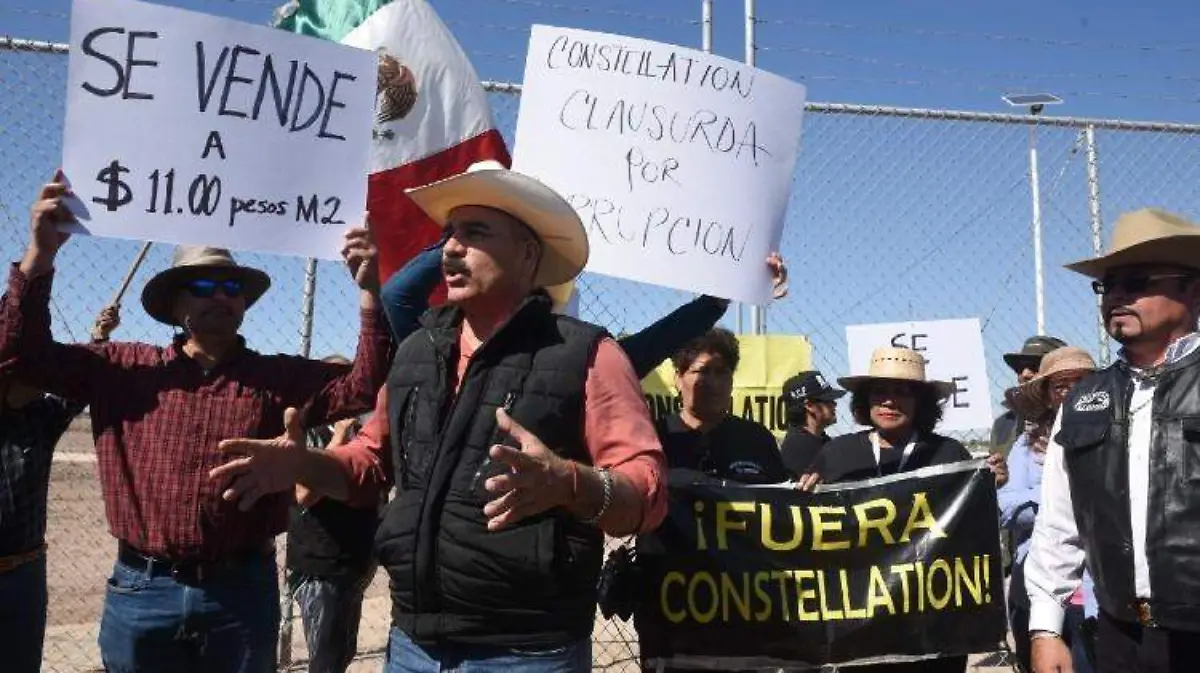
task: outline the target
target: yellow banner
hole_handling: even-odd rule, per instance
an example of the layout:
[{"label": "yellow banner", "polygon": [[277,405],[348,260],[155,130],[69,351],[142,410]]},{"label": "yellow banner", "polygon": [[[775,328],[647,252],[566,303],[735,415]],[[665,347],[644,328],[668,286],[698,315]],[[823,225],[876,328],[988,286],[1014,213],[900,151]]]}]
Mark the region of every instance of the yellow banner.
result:
[{"label": "yellow banner", "polygon": [[[811,368],[812,346],[806,337],[793,335],[742,335],[738,337],[740,348],[740,362],[735,375],[731,409],[734,414],[761,424],[781,438],[785,429],[784,405],[781,395],[783,383],[789,378]],[[652,417],[656,420],[679,411],[681,402],[674,384],[674,367],[668,359],[641,382]]]}]

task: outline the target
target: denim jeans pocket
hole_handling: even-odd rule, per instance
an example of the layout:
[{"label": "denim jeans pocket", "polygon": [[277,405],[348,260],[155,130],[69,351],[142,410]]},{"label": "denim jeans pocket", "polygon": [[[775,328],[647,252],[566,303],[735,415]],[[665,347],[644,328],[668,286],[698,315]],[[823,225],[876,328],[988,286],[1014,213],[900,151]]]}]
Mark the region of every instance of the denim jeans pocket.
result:
[{"label": "denim jeans pocket", "polygon": [[113,594],[126,595],[135,594],[145,589],[149,585],[149,580],[144,572],[134,570],[118,563],[114,567],[112,575],[108,579],[106,585],[106,591]]}]

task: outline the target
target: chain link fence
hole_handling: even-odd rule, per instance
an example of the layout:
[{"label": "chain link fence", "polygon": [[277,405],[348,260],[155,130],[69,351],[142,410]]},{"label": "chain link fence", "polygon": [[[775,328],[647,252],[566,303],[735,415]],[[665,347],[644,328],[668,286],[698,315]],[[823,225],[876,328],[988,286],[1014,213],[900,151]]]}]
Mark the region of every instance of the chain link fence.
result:
[{"label": "chain link fence", "polygon": [[[1200,127],[810,104],[781,250],[791,269],[790,296],[767,309],[767,332],[808,335],[813,344],[814,364],[831,377],[847,373],[845,325],[864,323],[979,317],[983,328],[992,397],[997,402],[1012,379],[1000,357],[1035,332],[1034,257],[1030,223],[1029,148],[1033,121],[1041,163],[1046,330],[1103,357],[1106,347],[1098,327],[1095,299],[1084,280],[1060,268],[1064,263],[1092,255],[1117,213],[1155,205],[1186,214],[1200,214]],[[50,607],[44,671],[99,670],[96,642],[102,598],[116,547],[105,524],[85,417],[59,445],[52,478],[49,532]],[[26,243],[28,205],[59,163],[67,59],[64,46],[0,37],[0,256],[18,260]],[[317,263],[310,344],[304,333],[306,260],[259,254],[239,254],[240,261],[268,271],[274,287],[248,314],[243,331],[252,347],[262,352],[308,352],[314,357],[351,352],[357,331],[357,293],[345,269],[334,263]],[[82,341],[139,252],[141,242],[78,237],[60,255],[52,305],[54,332],[61,341]],[[619,333],[637,331],[691,298],[685,293],[585,273],[579,282],[581,316]],[[172,334],[141,311],[137,296],[148,277],[169,265],[170,246],[154,245],[131,283],[116,339],[166,343]],[[634,669],[637,661],[636,637],[630,624],[599,620],[595,634],[597,668]],[[359,646],[364,657],[381,654],[386,642],[390,604],[382,572],[367,594]],[[498,123],[511,141],[519,106],[519,86],[493,85],[491,99]],[[281,661],[298,665],[306,657],[297,613]],[[732,329],[740,325],[734,308],[722,322]],[[986,428],[964,438],[985,441]]]}]

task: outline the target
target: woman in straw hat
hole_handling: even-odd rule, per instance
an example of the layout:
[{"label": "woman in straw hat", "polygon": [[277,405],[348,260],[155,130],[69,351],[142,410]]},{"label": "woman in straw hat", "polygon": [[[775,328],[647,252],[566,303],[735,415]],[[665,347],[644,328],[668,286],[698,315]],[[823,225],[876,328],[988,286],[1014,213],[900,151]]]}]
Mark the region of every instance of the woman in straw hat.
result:
[{"label": "woman in straw hat", "polygon": [[[1025,430],[1017,439],[1009,455],[1011,478],[998,492],[1001,525],[1011,537],[1010,548],[1015,549],[1011,588],[1008,599],[1009,616],[1019,665],[1023,671],[1031,671],[1031,644],[1028,631],[1030,607],[1028,595],[1024,588],[1024,566],[1041,497],[1042,472],[1051,427],[1058,409],[1077,382],[1097,367],[1088,352],[1076,347],[1063,347],[1052,351],[1044,357],[1034,378],[1006,391],[1005,397],[1009,407],[1026,420]],[[1089,578],[1085,576],[1085,582],[1072,598],[1066,611],[1065,638],[1071,647],[1075,673],[1090,673],[1091,667],[1086,654],[1083,626],[1085,617],[1084,604],[1090,599]]]},{"label": "woman in straw hat", "polygon": [[818,459],[818,470],[824,482],[849,481],[884,476],[927,466],[970,459],[970,455],[959,441],[935,434],[934,429],[942,417],[942,402],[954,392],[954,386],[949,382],[926,379],[925,359],[918,352],[905,348],[886,347],[874,350],[867,375],[839,378],[840,385],[852,393],[851,409],[854,420],[870,429],[836,438],[828,443]]},{"label": "woman in straw hat", "polygon": [[[970,454],[960,442],[933,432],[942,417],[942,402],[954,392],[954,384],[945,381],[929,380],[926,376],[926,362],[918,352],[905,348],[885,347],[874,350],[867,375],[839,378],[840,385],[851,392],[851,410],[856,423],[868,426],[867,430],[838,437],[826,444],[818,457],[816,470],[824,482],[850,481],[886,476],[933,465],[947,464],[970,459]],[[853,667],[856,672],[917,673],[961,673],[966,669],[967,656],[961,655],[913,662],[871,664]],[[1002,467],[1001,457],[992,466],[998,472]]]}]

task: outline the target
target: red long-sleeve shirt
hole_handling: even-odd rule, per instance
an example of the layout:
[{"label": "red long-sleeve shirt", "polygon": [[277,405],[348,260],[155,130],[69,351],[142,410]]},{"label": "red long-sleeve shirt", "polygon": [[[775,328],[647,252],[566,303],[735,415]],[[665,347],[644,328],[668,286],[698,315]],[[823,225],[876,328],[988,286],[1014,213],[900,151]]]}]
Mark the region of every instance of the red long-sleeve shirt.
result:
[{"label": "red long-sleeve shirt", "polygon": [[283,434],[283,409],[292,406],[305,409],[305,425],[322,423],[368,410],[387,373],[390,336],[378,311],[364,311],[355,360],[350,367],[284,355],[263,355],[246,348],[208,372],[183,352],[181,339],[166,347],[136,343],[93,345],[60,344],[52,340],[48,307],[52,275],[28,278],[14,265],[10,273],[7,294],[0,303],[0,361],[15,360],[16,374],[29,385],[90,405],[99,474],[111,534],[148,554],[175,559],[211,559],[252,549],[285,529],[290,492],[264,498],[248,513],[219,498],[225,485],[211,480],[207,473],[226,460],[216,449],[220,440],[239,437],[270,438]]}]

